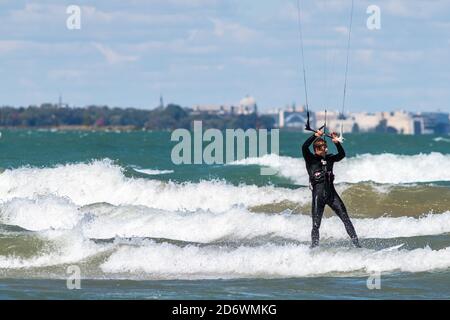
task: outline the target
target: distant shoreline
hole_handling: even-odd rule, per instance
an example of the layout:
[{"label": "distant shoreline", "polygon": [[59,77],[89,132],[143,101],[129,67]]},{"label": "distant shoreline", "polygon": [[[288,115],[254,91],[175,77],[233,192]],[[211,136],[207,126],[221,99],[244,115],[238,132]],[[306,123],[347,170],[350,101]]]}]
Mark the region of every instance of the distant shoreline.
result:
[{"label": "distant shoreline", "polygon": [[63,125],[59,126],[0,126],[0,130],[38,130],[61,131],[136,131],[145,130],[145,129],[130,125],[119,126],[113,125],[115,126],[100,126],[78,125]]},{"label": "distant shoreline", "polygon": [[[7,130],[36,130],[56,132],[59,131],[67,131],[102,132],[121,132],[144,131],[152,132],[156,131],[165,132],[169,132],[173,130],[169,128],[161,129],[156,129],[146,128],[129,125],[117,126],[118,125],[110,126],[100,126],[78,125],[62,125],[60,126],[0,126],[0,131]],[[310,134],[310,132],[306,132],[299,128],[281,128],[280,131],[285,132],[298,132],[306,134]],[[364,134],[399,135],[399,134],[390,133],[370,132],[361,132]],[[441,137],[446,137],[447,135],[436,134],[420,134],[419,136],[423,135]],[[417,136],[419,135],[406,135],[409,136]],[[360,133],[352,133],[355,134],[362,134]]]},{"label": "distant shoreline", "polygon": [[84,108],[59,107],[59,105],[43,104],[39,106],[30,106],[26,108],[0,107],[0,128],[15,128],[73,131],[111,131],[158,130],[167,131],[179,128],[192,129],[193,121],[203,121],[203,128],[215,128],[222,129],[231,128],[235,129],[240,128],[265,128],[270,129],[274,127],[275,119],[269,116],[259,115],[255,112],[250,114],[232,114],[224,115],[204,113],[196,114],[191,109],[172,104],[150,110],[110,108],[106,106],[91,106]]}]

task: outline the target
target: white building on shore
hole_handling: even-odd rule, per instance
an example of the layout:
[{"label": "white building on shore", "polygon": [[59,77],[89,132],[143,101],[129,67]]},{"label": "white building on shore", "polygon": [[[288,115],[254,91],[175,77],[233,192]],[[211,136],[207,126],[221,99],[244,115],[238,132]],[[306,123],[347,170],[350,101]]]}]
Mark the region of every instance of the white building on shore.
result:
[{"label": "white building on shore", "polygon": [[[414,113],[401,110],[389,112],[359,112],[342,114],[336,111],[328,111],[325,115],[325,111],[310,112],[310,124],[313,129],[321,127],[325,122],[326,115],[327,131],[332,132],[340,132],[342,127],[343,133],[373,132],[384,133],[392,133],[409,135],[418,134],[450,134],[450,117],[448,113],[442,112],[432,112]],[[269,111],[263,112],[264,115],[273,117],[277,128],[282,128],[300,130],[304,130],[307,119],[307,114],[305,106],[297,106],[295,103],[284,108],[275,108]],[[252,96],[247,96],[235,105],[198,105],[192,108],[192,113],[204,113],[222,115],[232,114],[233,115],[246,115],[258,112],[256,100]]]},{"label": "white building on shore", "polygon": [[[414,134],[420,134],[424,132],[424,122],[422,118],[409,112],[401,110],[400,111],[388,112],[362,112],[345,114],[344,116],[338,112],[327,112],[327,126],[330,131],[340,132],[341,124],[344,133],[361,132],[379,132],[405,134],[409,135]],[[318,123],[321,124],[325,122],[325,112],[316,112],[316,118]]]},{"label": "white building on shore", "polygon": [[257,104],[255,98],[251,96],[247,96],[241,99],[239,103],[235,105],[230,104],[216,105],[197,105],[192,108],[192,112],[195,114],[203,113],[219,115],[233,114],[238,115],[247,115],[257,113]]},{"label": "white building on shore", "polygon": [[[307,114],[305,106],[296,106],[295,103],[290,106],[283,108],[279,108],[273,109],[264,113],[264,115],[273,117],[278,128],[304,129],[307,121]],[[315,119],[315,115],[312,111],[310,114],[310,125],[314,128],[316,124]]]}]

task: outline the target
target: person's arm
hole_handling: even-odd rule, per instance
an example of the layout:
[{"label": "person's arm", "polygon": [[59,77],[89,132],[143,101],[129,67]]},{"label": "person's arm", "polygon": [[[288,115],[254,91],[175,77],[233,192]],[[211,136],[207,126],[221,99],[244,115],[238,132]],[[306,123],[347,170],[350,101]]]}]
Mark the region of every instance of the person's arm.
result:
[{"label": "person's arm", "polygon": [[338,162],[342,160],[346,155],[341,143],[337,141],[332,141],[334,142],[336,147],[338,151],[339,152],[335,155],[333,155],[329,158],[334,162]]},{"label": "person's arm", "polygon": [[314,141],[316,137],[316,135],[314,134],[306,140],[302,146],[302,150],[303,156],[305,159],[306,160],[310,159],[314,156],[313,155],[309,149],[310,146]]}]

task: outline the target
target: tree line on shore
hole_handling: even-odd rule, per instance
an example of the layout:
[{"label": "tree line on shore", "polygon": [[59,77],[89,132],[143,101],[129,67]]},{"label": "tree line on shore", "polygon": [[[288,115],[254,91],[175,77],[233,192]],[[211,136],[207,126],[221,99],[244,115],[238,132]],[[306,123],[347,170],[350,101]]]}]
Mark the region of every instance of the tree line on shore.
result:
[{"label": "tree line on shore", "polygon": [[94,127],[98,128],[105,127],[118,127],[125,126],[137,129],[160,130],[171,130],[179,128],[192,129],[194,120],[203,121],[203,128],[234,129],[265,128],[270,129],[274,127],[275,122],[273,118],[255,113],[247,115],[226,114],[222,115],[204,113],[196,114],[192,113],[190,109],[174,104],[169,104],[165,108],[160,107],[150,110],[131,108],[123,108],[93,105],[85,107],[63,107],[53,104],[43,104],[39,106],[33,106],[16,108],[7,106],[0,107],[0,127],[35,128],[77,126]]}]

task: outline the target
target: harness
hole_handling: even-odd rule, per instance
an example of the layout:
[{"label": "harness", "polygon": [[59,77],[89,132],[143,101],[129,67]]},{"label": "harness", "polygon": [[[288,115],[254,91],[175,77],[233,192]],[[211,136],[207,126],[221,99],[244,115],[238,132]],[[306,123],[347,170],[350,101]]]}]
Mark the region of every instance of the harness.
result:
[{"label": "harness", "polygon": [[324,190],[327,194],[331,194],[331,186],[334,180],[334,175],[332,171],[327,169],[327,161],[323,159],[321,159],[321,168],[312,173],[312,176],[310,176],[310,189],[311,189],[318,184],[324,183]]}]

